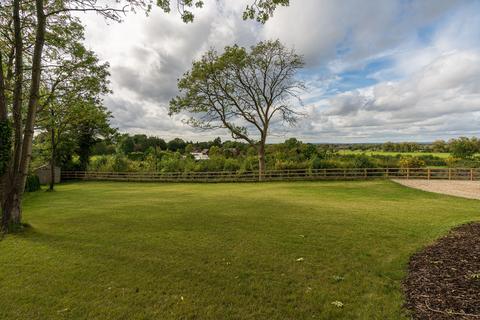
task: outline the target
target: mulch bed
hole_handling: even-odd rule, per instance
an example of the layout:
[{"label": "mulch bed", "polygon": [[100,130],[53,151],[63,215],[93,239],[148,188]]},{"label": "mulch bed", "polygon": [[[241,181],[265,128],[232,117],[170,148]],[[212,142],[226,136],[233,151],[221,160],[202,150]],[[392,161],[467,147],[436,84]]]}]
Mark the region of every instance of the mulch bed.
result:
[{"label": "mulch bed", "polygon": [[446,236],[440,239],[434,244],[411,257],[408,270],[408,275],[404,282],[406,298],[406,305],[414,319],[433,319],[437,320],[450,319],[480,319],[480,223],[470,223],[454,229]]}]

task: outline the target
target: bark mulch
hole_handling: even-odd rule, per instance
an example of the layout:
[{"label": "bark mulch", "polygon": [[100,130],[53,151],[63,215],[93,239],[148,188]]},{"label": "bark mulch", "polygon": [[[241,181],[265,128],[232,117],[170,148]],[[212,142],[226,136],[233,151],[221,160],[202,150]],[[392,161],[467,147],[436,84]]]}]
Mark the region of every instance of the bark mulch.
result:
[{"label": "bark mulch", "polygon": [[446,236],[440,239],[434,244],[411,257],[408,270],[408,275],[404,282],[404,286],[406,297],[406,306],[411,312],[414,319],[433,319],[437,320],[450,319],[480,319],[480,223],[470,223],[454,229]]}]

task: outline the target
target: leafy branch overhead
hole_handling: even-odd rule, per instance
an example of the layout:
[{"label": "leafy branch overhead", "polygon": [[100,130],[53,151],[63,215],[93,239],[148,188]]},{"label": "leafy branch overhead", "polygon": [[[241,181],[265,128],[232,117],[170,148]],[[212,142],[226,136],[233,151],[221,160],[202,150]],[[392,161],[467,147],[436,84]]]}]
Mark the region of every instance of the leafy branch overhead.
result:
[{"label": "leafy branch overhead", "polygon": [[[201,0],[133,0],[104,2],[96,0],[72,0],[68,1],[63,1],[61,5],[46,13],[47,16],[51,16],[56,15],[62,12],[75,12],[73,11],[87,12],[92,11],[103,16],[108,19],[120,22],[127,13],[141,11],[149,13],[155,5],[168,14],[173,9],[179,12],[183,21],[187,23],[193,22],[194,18],[193,10],[196,8],[202,8],[205,3]],[[247,6],[243,14],[243,19],[255,19],[259,22],[264,23],[271,17],[278,6],[289,6],[289,0],[257,0]]]},{"label": "leafy branch overhead", "polygon": [[279,6],[288,6],[290,1],[288,0],[257,0],[252,4],[247,6],[244,12],[243,17],[244,20],[251,19],[255,19],[259,22],[264,23],[272,16],[275,10]]}]

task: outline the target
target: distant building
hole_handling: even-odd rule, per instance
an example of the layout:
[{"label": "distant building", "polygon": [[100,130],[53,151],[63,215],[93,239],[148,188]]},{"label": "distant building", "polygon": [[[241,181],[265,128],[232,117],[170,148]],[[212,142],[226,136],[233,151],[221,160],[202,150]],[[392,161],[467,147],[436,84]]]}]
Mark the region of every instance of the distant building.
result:
[{"label": "distant building", "polygon": [[209,150],[208,149],[204,149],[200,151],[195,151],[190,153],[194,158],[194,159],[198,161],[203,160],[208,160],[209,158],[208,154]]},{"label": "distant building", "polygon": [[240,155],[240,153],[238,149],[236,148],[228,148],[224,150],[226,151],[224,152],[227,152],[230,156],[234,156],[235,157]]},{"label": "distant building", "polygon": [[[34,171],[37,176],[39,177],[40,183],[41,184],[49,184],[51,180],[51,167],[49,164],[45,164]],[[55,167],[55,183],[60,183],[61,177],[61,168],[59,167]]]}]

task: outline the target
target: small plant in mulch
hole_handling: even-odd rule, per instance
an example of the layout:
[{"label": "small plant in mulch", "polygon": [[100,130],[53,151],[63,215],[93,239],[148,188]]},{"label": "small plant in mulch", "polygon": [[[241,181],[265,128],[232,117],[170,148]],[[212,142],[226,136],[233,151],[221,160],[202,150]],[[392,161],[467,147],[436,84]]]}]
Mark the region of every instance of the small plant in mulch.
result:
[{"label": "small plant in mulch", "polygon": [[480,319],[480,223],[471,223],[459,227],[453,230],[446,236],[440,239],[434,244],[411,257],[408,269],[408,275],[404,282],[404,286],[406,297],[406,306],[411,312],[413,318],[422,320],[465,319]]}]

